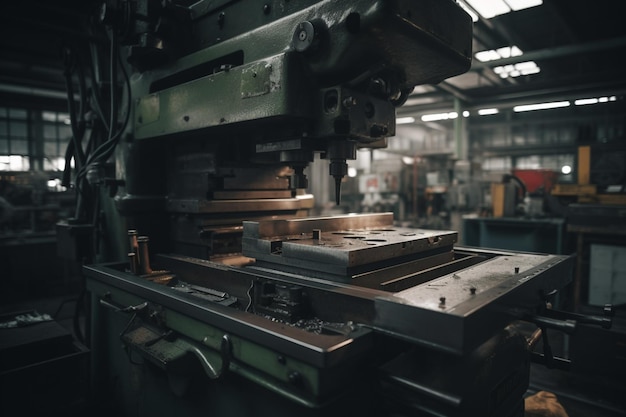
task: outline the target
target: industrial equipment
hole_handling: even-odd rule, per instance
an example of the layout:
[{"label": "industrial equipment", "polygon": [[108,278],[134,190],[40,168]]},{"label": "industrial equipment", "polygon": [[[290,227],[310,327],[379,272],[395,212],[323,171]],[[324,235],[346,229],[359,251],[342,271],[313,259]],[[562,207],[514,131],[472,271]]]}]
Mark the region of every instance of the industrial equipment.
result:
[{"label": "industrial equipment", "polygon": [[[173,410],[182,415],[333,415],[522,416],[531,358],[526,340],[513,326],[520,319],[568,332],[576,325],[546,308],[551,296],[570,281],[572,261],[568,256],[457,248],[457,232],[398,228],[389,213],[310,217],[314,197],[307,192],[306,168],[316,153],[328,160],[338,199],[341,180],[359,147],[383,147],[395,131],[395,112],[416,84],[434,83],[467,70],[471,61],[472,21],[454,1],[430,0],[184,1],[119,0],[103,3],[90,30],[88,56],[67,49],[68,76],[84,80],[79,63],[91,62],[92,89],[76,92],[82,101],[76,104],[72,80],[68,81],[75,136],[68,153],[76,162],[73,181],[78,192],[76,216],[57,226],[68,257],[82,261],[89,295],[93,391],[101,402],[126,415],[162,415]],[[90,126],[90,142],[80,141]],[[542,360],[558,363],[547,351]]]}]

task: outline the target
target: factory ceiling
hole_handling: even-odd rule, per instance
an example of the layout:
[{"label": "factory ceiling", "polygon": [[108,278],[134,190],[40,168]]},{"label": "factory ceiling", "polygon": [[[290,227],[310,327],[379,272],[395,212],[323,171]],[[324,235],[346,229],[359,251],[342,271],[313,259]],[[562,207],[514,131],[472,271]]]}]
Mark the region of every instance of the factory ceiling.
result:
[{"label": "factory ceiling", "polygon": [[[516,47],[523,54],[484,62],[474,57],[470,71],[449,79],[435,86],[418,87],[401,112],[411,114],[454,107],[451,102],[455,97],[467,108],[481,108],[568,99],[576,99],[590,97],[622,95],[626,92],[626,72],[622,66],[620,58],[626,51],[626,28],[620,18],[621,2],[610,0],[585,1],[577,0],[544,0],[542,5],[497,16],[490,19],[479,18],[474,24],[473,53],[492,50],[508,52],[510,47]],[[507,68],[514,71],[512,75],[505,76]]]},{"label": "factory ceiling", "polygon": [[[615,0],[543,0],[543,4],[487,19],[480,17],[474,24],[474,52],[493,50],[507,51],[511,46],[522,55],[485,62],[474,59],[471,68],[467,73],[449,79],[437,85],[418,86],[398,115],[419,114],[439,108],[449,108],[456,98],[469,108],[477,108],[506,103],[518,104],[522,102],[548,100],[565,97],[580,98],[604,95],[623,95],[626,90],[626,72],[620,63],[626,52],[626,27],[623,22],[622,2]],[[101,1],[79,0],[23,0],[19,1],[4,1],[0,7],[0,96],[5,101],[35,100],[57,102],[62,99],[65,89],[64,69],[60,51],[63,43],[85,38],[82,28],[87,16],[95,16]],[[518,72],[503,78],[506,69]]]}]

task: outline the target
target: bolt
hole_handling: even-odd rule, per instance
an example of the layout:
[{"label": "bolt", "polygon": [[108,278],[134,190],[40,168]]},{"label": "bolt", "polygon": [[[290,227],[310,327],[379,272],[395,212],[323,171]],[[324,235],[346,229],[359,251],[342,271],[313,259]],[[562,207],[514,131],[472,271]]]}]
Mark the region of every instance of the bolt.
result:
[{"label": "bolt", "polygon": [[305,30],[301,30],[298,36],[301,42],[307,39],[307,34]]},{"label": "bolt", "polygon": [[289,371],[288,378],[289,382],[295,385],[296,385],[300,383],[302,378],[300,373],[296,371],[291,371],[290,373]]},{"label": "bolt", "polygon": [[264,14],[269,14],[271,10],[271,6],[268,4],[264,4],[263,9]]},{"label": "bolt", "polygon": [[441,304],[444,305],[446,301],[446,297],[440,297],[439,299]]},{"label": "bolt", "polygon": [[357,100],[354,97],[350,96],[346,98],[345,98],[342,103],[345,108],[350,108],[356,105],[357,104]]},{"label": "bolt", "polygon": [[471,287],[470,289],[470,293],[473,295],[477,294],[476,293],[476,289],[475,287]]},{"label": "bolt", "polygon": [[286,358],[284,356],[280,355],[278,355],[277,358],[278,363],[283,364],[283,366],[286,362]]}]

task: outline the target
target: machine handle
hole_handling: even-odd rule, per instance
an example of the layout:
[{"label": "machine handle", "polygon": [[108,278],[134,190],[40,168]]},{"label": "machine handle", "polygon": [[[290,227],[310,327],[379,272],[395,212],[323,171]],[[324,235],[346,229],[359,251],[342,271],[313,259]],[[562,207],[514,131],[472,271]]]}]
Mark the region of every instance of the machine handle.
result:
[{"label": "machine handle", "polygon": [[139,304],[135,305],[127,306],[125,307],[110,300],[111,296],[110,293],[106,293],[100,297],[99,302],[100,305],[116,312],[130,312],[135,313],[140,311],[144,309],[148,306],[148,302],[143,302]]},{"label": "machine handle", "polygon": [[613,306],[610,304],[606,304],[603,308],[603,316],[595,315],[587,315],[575,313],[559,311],[560,310],[546,309],[543,313],[544,315],[557,320],[573,320],[579,323],[598,325],[605,329],[609,329],[612,327],[614,312]]},{"label": "machine handle", "polygon": [[229,368],[231,355],[232,343],[229,334],[224,334],[222,338],[220,351],[221,355],[221,364],[219,368],[216,368],[207,357],[203,351],[193,344],[189,343],[189,347],[188,351],[194,354],[200,361],[205,372],[210,379],[216,379],[223,375]]},{"label": "machine handle", "polygon": [[[110,294],[105,294],[99,301],[100,305],[116,312],[133,313],[132,317],[120,336],[124,343],[132,347],[145,358],[165,369],[175,366],[176,361],[180,360],[187,354],[192,354],[198,359],[204,371],[210,379],[216,379],[220,377],[229,369],[232,355],[232,339],[227,333],[222,336],[220,347],[220,363],[217,367],[204,350],[193,341],[177,335],[173,330],[169,329],[160,333],[151,325],[145,324],[143,320],[137,317],[137,313],[144,311],[148,306],[147,302],[124,307],[110,300]],[[136,320],[142,321],[139,325],[132,326]],[[154,336],[146,341],[146,335]]]}]

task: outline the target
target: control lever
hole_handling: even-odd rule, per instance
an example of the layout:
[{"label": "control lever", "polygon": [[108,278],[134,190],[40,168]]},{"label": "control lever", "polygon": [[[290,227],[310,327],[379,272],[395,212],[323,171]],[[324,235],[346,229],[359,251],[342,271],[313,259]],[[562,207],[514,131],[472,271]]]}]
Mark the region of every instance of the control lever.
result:
[{"label": "control lever", "polygon": [[[569,370],[571,361],[567,359],[554,356],[549,342],[548,333],[548,328],[554,329],[569,334],[573,334],[576,330],[578,323],[597,325],[609,330],[612,326],[614,311],[612,305],[608,304],[604,306],[603,310],[604,316],[590,315],[586,315],[555,310],[551,308],[551,302],[556,292],[556,290],[549,293],[544,296],[545,306],[539,314],[526,317],[526,320],[533,322],[539,327],[528,340],[528,344],[531,355],[531,359],[535,362],[542,363],[549,368],[557,368],[565,370]],[[532,352],[532,349],[541,336],[543,344],[543,353]]]},{"label": "control lever", "polygon": [[603,316],[595,315],[587,315],[576,313],[565,312],[557,310],[547,309],[544,313],[547,317],[558,320],[573,320],[578,323],[585,324],[598,325],[605,329],[611,329],[613,322],[614,310],[612,304],[606,304],[603,308]]}]

